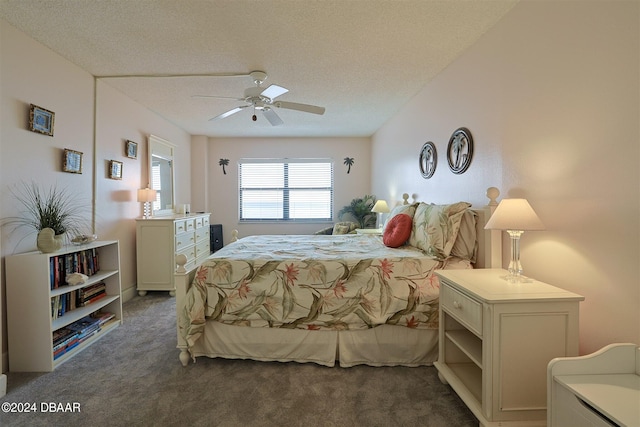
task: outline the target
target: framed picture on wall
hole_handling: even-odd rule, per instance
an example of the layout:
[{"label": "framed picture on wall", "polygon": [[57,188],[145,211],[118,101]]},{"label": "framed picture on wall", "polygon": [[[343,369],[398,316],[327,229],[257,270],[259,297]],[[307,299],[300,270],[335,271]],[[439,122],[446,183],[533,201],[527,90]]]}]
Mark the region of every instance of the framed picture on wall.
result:
[{"label": "framed picture on wall", "polygon": [[135,142],[128,140],[127,140],[125,144],[125,153],[128,158],[137,159],[138,151],[138,144]]},{"label": "framed picture on wall", "polygon": [[114,160],[110,160],[109,163],[109,178],[118,180],[122,179],[122,175],[123,163],[119,161]]},{"label": "framed picture on wall", "polygon": [[421,174],[423,178],[428,179],[432,177],[435,171],[437,164],[437,151],[434,143],[430,141],[424,144],[421,149],[419,156],[419,166]]},{"label": "framed picture on wall", "polygon": [[472,136],[467,128],[461,127],[456,130],[450,138],[447,150],[447,157],[449,166],[451,171],[456,174],[462,174],[467,170],[471,163],[474,145]]},{"label": "framed picture on wall", "polygon": [[64,149],[63,170],[65,172],[82,174],[82,159],[83,153],[78,151],[68,149]]},{"label": "framed picture on wall", "polygon": [[54,121],[55,113],[51,111],[35,105],[30,103],[29,130],[50,136],[53,136],[54,125]]}]

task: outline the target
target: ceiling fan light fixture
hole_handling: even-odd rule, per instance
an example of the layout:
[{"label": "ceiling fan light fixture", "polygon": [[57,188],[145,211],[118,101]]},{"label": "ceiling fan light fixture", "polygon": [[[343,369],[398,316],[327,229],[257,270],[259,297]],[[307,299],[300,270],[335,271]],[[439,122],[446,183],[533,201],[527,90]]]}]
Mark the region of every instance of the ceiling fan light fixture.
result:
[{"label": "ceiling fan light fixture", "polygon": [[[244,89],[244,98],[238,98],[239,101],[244,101],[247,105],[240,106],[219,115],[209,120],[215,120],[224,118],[234,114],[247,107],[253,107],[252,121],[257,121],[256,110],[260,110],[272,126],[279,126],[285,123],[282,120],[274,110],[273,108],[294,110],[321,115],[325,113],[325,108],[313,105],[282,101],[275,101],[276,98],[288,92],[288,89],[278,85],[273,84],[264,89],[260,86],[267,78],[267,74],[262,71],[252,71],[249,75],[252,77],[256,86]],[[219,96],[196,96],[194,97],[204,97],[215,98]]]},{"label": "ceiling fan light fixture", "polygon": [[255,84],[259,86],[260,85],[265,82],[268,76],[264,71],[255,70],[257,71],[252,71],[250,74]]}]

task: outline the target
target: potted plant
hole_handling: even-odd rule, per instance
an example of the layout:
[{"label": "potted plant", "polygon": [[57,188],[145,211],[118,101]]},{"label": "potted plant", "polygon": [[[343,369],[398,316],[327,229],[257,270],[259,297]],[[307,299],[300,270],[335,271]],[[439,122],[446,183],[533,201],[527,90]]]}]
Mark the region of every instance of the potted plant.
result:
[{"label": "potted plant", "polygon": [[34,181],[29,184],[24,183],[15,187],[11,192],[22,208],[18,216],[8,218],[4,221],[4,225],[13,225],[15,230],[26,227],[38,233],[37,244],[39,250],[45,253],[52,252],[60,249],[69,236],[79,235],[85,221],[81,214],[81,210],[71,193],[54,185],[43,191]]},{"label": "potted plant", "polygon": [[360,228],[375,228],[376,224],[376,213],[370,212],[376,202],[376,196],[372,195],[366,195],[361,198],[354,198],[349,205],[345,206],[339,211],[338,216],[340,220],[352,220],[358,223]]}]

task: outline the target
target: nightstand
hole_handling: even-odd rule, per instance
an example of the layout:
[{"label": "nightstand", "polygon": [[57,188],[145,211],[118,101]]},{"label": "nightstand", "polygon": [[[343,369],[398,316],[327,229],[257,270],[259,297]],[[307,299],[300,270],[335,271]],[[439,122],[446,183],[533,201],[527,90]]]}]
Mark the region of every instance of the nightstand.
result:
[{"label": "nightstand", "polygon": [[546,394],[547,364],[555,357],[575,356],[578,352],[579,303],[584,297],[535,280],[529,283],[510,283],[500,277],[508,273],[501,269],[479,269],[475,270],[442,270],[436,272],[440,280],[440,301],[439,358],[435,365],[443,382],[449,384],[479,420],[481,426],[504,425],[546,425]]}]

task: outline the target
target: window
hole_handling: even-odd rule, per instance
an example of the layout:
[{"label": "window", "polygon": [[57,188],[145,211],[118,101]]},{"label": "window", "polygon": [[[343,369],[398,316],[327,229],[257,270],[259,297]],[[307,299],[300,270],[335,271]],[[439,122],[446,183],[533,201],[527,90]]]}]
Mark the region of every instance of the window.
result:
[{"label": "window", "polygon": [[241,221],[258,221],[262,220],[273,221],[332,221],[333,203],[333,162],[328,159],[242,159],[239,164],[239,208]]}]

